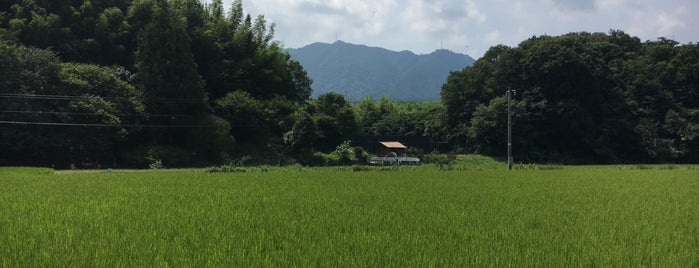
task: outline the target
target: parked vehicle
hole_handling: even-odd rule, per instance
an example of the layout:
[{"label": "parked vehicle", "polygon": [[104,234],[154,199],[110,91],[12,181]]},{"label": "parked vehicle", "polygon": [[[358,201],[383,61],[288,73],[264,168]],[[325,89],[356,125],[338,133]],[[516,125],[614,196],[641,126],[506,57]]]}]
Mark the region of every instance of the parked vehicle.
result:
[{"label": "parked vehicle", "polygon": [[382,157],[376,157],[378,156],[368,158],[368,164],[373,165],[420,165],[420,159],[415,157],[402,156],[398,156],[395,152],[389,152],[386,156]]}]

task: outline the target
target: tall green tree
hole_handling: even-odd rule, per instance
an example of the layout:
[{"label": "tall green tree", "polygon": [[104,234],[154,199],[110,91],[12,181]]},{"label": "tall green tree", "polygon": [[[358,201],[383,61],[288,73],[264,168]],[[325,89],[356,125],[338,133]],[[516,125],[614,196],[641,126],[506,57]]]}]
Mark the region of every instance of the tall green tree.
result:
[{"label": "tall green tree", "polygon": [[80,97],[67,102],[64,106],[54,108],[59,112],[57,119],[63,122],[92,125],[102,125],[102,127],[75,127],[69,128],[55,136],[65,146],[64,151],[69,153],[72,166],[90,165],[94,167],[108,166],[113,168],[118,161],[117,156],[127,141],[131,132],[141,129],[126,126],[141,125],[146,117],[144,104],[141,100],[142,94],[128,81],[123,80],[118,75],[116,68],[86,64],[72,63],[63,63],[59,74],[60,80],[59,89],[61,94]]},{"label": "tall green tree", "polygon": [[186,113],[195,115],[206,112],[206,95],[203,89],[204,82],[198,72],[191,49],[191,41],[187,31],[187,19],[170,10],[168,1],[160,0],[153,7],[152,16],[139,35],[139,46],[136,55],[136,65],[138,72],[138,76],[143,86],[143,90],[147,98],[164,100],[149,105],[149,111],[156,113]]},{"label": "tall green tree", "polygon": [[[694,153],[677,133],[688,133],[687,128],[678,127],[683,122],[692,123],[692,114],[684,103],[692,90],[685,90],[688,80],[677,83],[678,71],[682,68],[683,77],[692,77],[684,61],[675,60],[677,51],[687,50],[674,41],[662,38],[657,41],[645,43],[620,31],[611,31],[607,33],[572,33],[560,36],[533,37],[512,48],[497,46],[492,48],[472,66],[451,74],[441,93],[447,112],[449,125],[454,129],[452,136],[469,150],[490,153],[500,152],[501,142],[494,143],[489,137],[495,137],[494,130],[506,128],[491,114],[502,108],[494,101],[508,89],[517,89],[515,103],[518,108],[515,125],[515,147],[519,148],[523,158],[533,161],[554,161],[572,163],[615,163],[627,161],[674,161],[690,158]],[[686,55],[682,57],[690,62],[693,57]]]},{"label": "tall green tree", "polygon": [[[195,0],[126,0],[104,1],[96,0],[74,1],[10,0],[0,3],[0,33],[2,61],[0,87],[16,94],[77,94],[77,100],[69,105],[16,100],[3,104],[9,109],[40,110],[63,113],[60,119],[66,122],[84,119],[74,113],[98,113],[97,117],[88,119],[101,124],[118,125],[130,120],[144,129],[120,128],[129,134],[114,136],[109,130],[93,136],[107,136],[102,144],[97,140],[71,138],[97,132],[65,128],[52,132],[53,137],[64,137],[65,142],[55,148],[80,148],[72,150],[74,162],[103,162],[108,158],[124,161],[119,155],[135,155],[128,162],[141,167],[145,153],[149,159],[164,158],[163,163],[177,165],[205,161],[220,161],[238,155],[263,150],[277,158],[286,151],[284,135],[293,129],[297,121],[293,114],[310,99],[312,82],[299,62],[293,60],[274,37],[274,25],[261,16],[254,17],[244,13],[241,0],[233,1],[230,12],[225,14],[222,1],[218,0],[207,5]],[[113,102],[117,92],[97,90],[109,79],[90,77],[86,72],[105,74],[116,68],[110,66],[120,66],[116,75],[139,93],[133,96],[143,103],[143,112],[130,112],[119,107],[122,102]],[[255,139],[248,139],[246,133],[251,131],[239,123],[255,121]],[[118,111],[141,115],[137,120],[115,116]],[[119,150],[98,150],[114,141],[120,143]],[[230,103],[236,96],[246,96],[244,103]],[[67,91],[67,84],[90,95]],[[24,159],[30,159],[39,150],[31,149]],[[48,143],[35,139],[37,148]],[[27,137],[40,137],[26,130]],[[40,48],[25,50],[23,46]],[[237,145],[233,137],[239,137]]]},{"label": "tall green tree", "polygon": [[360,129],[360,134],[367,135],[373,135],[373,131],[372,129],[373,125],[381,119],[381,115],[377,107],[375,102],[371,96],[368,96],[359,101],[359,102],[356,106],[357,122]]},{"label": "tall green tree", "polygon": [[317,141],[318,149],[326,152],[330,152],[339,144],[348,138],[357,134],[357,124],[355,114],[349,102],[341,95],[333,92],[320,95],[315,102],[315,112],[314,119],[318,127],[319,137]]},{"label": "tall green tree", "polygon": [[292,115],[293,125],[291,130],[284,134],[284,141],[290,153],[298,158],[302,162],[306,162],[310,160],[312,151],[316,140],[318,137],[318,130],[317,125],[312,116],[307,111],[300,109],[293,114]]},{"label": "tall green tree", "polygon": [[[51,111],[54,105],[51,101],[18,97],[12,97],[33,94],[53,94],[55,87],[59,80],[58,76],[60,60],[53,52],[47,50],[10,45],[0,42],[0,60],[3,64],[0,68],[0,87],[2,95],[0,99],[0,117],[3,121],[16,122],[41,122],[41,114],[33,112]],[[3,149],[0,153],[0,163],[13,165],[22,164],[51,165],[51,158],[43,147],[50,144],[46,138],[51,135],[50,129],[26,125],[21,124],[2,124],[0,128],[0,145]]]}]

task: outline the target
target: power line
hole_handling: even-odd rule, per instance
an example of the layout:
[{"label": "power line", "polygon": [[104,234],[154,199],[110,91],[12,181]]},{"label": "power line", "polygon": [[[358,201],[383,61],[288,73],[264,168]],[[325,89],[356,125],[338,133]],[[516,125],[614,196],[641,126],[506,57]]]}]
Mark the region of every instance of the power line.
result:
[{"label": "power line", "polygon": [[[22,110],[3,110],[5,111],[0,111],[0,113],[28,114],[44,114],[65,115],[98,115],[97,113],[79,112],[64,112],[44,111]],[[184,114],[145,114],[123,113],[118,113],[116,114],[110,114],[108,115],[121,116],[132,116],[153,117],[188,117],[192,115]]]},{"label": "power line", "polygon": [[145,102],[179,103],[198,103],[203,101],[203,99],[189,98],[164,98],[122,97],[118,97],[90,96],[59,95],[33,94],[28,94],[0,93],[0,98],[15,99],[27,99],[50,100],[89,100],[93,97],[99,97],[106,100],[119,101],[130,101],[139,100]]},{"label": "power line", "polygon": [[135,124],[131,125],[127,124],[108,124],[74,123],[68,123],[46,122],[38,122],[16,121],[4,121],[0,120],[0,124],[23,125],[31,125],[54,126],[67,126],[90,127],[112,127],[135,128],[217,128],[220,126],[210,125],[147,125]]}]

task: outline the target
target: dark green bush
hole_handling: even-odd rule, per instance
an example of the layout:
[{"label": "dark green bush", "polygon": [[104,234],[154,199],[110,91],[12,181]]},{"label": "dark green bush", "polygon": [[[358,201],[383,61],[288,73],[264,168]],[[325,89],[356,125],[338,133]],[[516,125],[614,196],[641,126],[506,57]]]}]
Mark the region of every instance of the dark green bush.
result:
[{"label": "dark green bush", "polygon": [[427,163],[432,163],[436,165],[438,169],[443,170],[449,170],[453,169],[453,166],[456,162],[456,155],[452,153],[448,154],[441,154],[435,151],[434,151],[429,154],[423,156],[422,162]]},{"label": "dark green bush", "polygon": [[353,148],[354,154],[357,164],[361,164],[360,165],[368,163],[367,162],[368,154],[364,148],[360,146],[356,146],[354,147]]},{"label": "dark green bush", "polygon": [[236,166],[232,165],[224,165],[220,166],[216,166],[207,168],[207,172],[210,173],[244,173],[248,171],[246,168]]}]

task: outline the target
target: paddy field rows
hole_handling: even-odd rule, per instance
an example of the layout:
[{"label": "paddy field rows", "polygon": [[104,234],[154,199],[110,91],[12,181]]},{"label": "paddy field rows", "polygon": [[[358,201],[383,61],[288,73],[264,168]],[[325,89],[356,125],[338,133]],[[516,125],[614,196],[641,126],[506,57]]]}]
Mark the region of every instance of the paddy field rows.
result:
[{"label": "paddy field rows", "polygon": [[55,172],[49,169],[19,168],[0,168],[0,267],[64,266],[221,266],[238,267],[261,266],[362,266],[385,267],[428,266],[615,266],[697,267],[699,261],[699,166],[628,168],[617,166],[567,166],[549,170],[531,169],[507,171],[498,169],[441,171],[430,165],[389,169],[317,168],[285,168],[251,169],[244,173],[208,173],[204,170],[191,170]]}]

